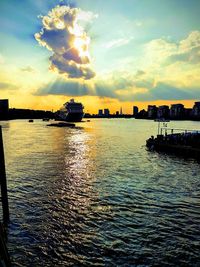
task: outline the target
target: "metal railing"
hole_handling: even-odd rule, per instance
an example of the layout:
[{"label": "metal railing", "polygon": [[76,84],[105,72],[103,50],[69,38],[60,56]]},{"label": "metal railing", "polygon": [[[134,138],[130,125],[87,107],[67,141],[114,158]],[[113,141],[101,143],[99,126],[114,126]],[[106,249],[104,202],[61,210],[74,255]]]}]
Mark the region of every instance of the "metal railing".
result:
[{"label": "metal railing", "polygon": [[191,129],[187,130],[189,129],[174,128],[161,127],[159,133],[160,134],[162,135],[164,133],[165,135],[168,134],[169,130],[170,132],[170,134],[181,133],[185,133],[183,134],[190,133],[196,133],[200,134],[200,130],[195,130]]}]

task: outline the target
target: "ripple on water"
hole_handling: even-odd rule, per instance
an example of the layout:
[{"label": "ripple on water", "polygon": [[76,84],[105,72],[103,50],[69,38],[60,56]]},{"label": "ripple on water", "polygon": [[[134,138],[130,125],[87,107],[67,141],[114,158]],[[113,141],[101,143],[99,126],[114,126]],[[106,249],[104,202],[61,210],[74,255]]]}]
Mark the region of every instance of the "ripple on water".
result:
[{"label": "ripple on water", "polygon": [[148,152],[144,146],[146,140],[152,133],[154,126],[153,122],[132,120],[93,120],[77,129],[51,128],[45,127],[44,123],[36,120],[32,125],[22,121],[5,122],[4,134],[10,204],[11,221],[8,228],[8,245],[13,261],[13,266],[182,266],[200,266],[200,258],[199,253],[200,245],[200,165],[193,160],[187,160],[168,155]]}]

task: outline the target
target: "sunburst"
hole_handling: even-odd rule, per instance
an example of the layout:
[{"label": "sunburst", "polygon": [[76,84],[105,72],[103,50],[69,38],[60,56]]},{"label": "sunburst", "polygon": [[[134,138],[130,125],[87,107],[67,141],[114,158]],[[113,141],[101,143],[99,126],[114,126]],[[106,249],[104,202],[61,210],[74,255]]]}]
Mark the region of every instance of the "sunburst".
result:
[{"label": "sunburst", "polygon": [[77,36],[74,41],[74,47],[78,50],[80,58],[81,57],[88,57],[89,59],[89,50],[88,52],[90,42],[90,38],[86,36]]},{"label": "sunburst", "polygon": [[79,55],[82,59],[88,59],[85,61],[88,61],[90,59],[89,50],[90,39],[86,34],[81,26],[76,22],[77,23],[74,23],[73,27],[70,28],[70,32],[74,35],[75,39],[74,37],[73,47],[78,51]]}]

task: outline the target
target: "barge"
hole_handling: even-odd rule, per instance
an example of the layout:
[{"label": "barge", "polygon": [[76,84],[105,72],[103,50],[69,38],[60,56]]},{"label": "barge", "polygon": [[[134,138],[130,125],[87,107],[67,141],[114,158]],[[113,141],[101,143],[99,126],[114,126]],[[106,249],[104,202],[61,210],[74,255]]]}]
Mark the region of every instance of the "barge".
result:
[{"label": "barge", "polygon": [[200,131],[194,130],[172,129],[164,127],[162,128],[163,127],[159,128],[158,133],[156,137],[152,136],[147,140],[146,141],[146,145],[148,149],[152,151],[163,152],[171,153],[185,157],[190,157],[195,158],[200,160]]}]

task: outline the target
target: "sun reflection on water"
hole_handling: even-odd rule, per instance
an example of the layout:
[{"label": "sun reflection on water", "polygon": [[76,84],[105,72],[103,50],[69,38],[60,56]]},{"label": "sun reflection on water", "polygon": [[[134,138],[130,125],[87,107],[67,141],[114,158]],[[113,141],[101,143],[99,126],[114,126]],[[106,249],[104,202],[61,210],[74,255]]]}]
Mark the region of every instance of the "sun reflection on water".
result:
[{"label": "sun reflection on water", "polygon": [[[174,266],[181,265],[190,266],[188,258],[199,261],[198,245],[199,231],[199,178],[200,166],[194,161],[185,161],[176,157],[147,152],[144,146],[144,142],[154,129],[155,122],[135,120],[105,120],[93,120],[89,123],[80,123],[81,128],[48,128],[43,122],[35,120],[33,125],[23,121],[17,121],[5,122],[3,130],[5,145],[11,221],[9,227],[8,244],[11,255],[17,266],[95,266],[120,266],[125,265],[130,266],[134,263],[139,266],[154,265],[158,266],[164,264],[170,257]],[[176,257],[177,253],[184,256],[185,263]]]}]

